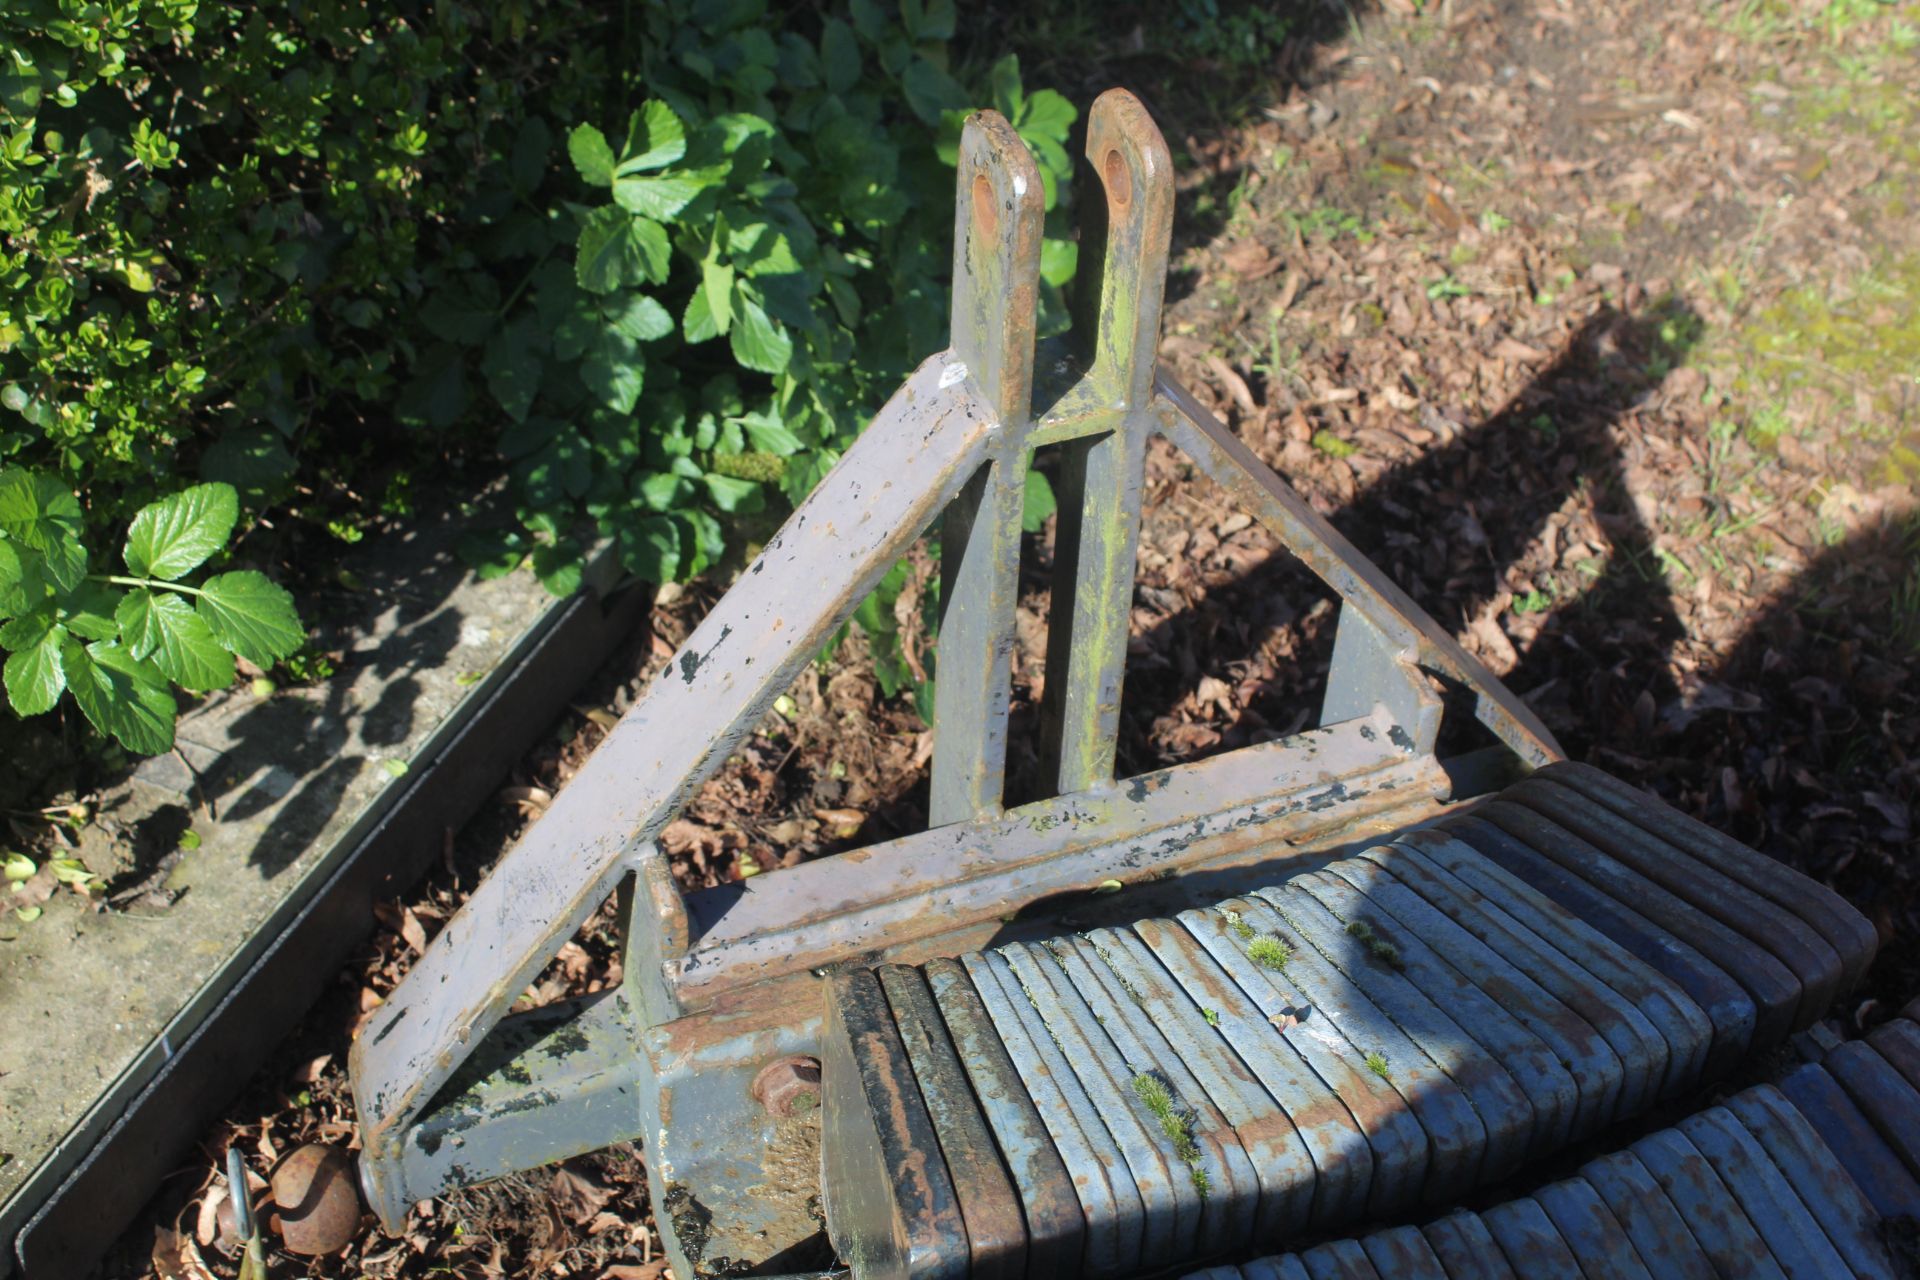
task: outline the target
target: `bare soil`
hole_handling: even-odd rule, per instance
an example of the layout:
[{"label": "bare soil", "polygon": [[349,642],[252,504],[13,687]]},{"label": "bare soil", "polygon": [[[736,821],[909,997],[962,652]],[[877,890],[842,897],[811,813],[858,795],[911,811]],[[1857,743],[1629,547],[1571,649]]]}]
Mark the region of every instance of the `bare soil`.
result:
[{"label": "bare soil", "polygon": [[[1210,68],[1143,63],[1124,30],[1083,62],[1146,96],[1175,148],[1183,185],[1162,357],[1258,451],[1536,708],[1570,750],[1839,889],[1879,926],[1884,954],[1845,1024],[1858,1030],[1920,991],[1912,809],[1917,791],[1920,528],[1911,484],[1920,436],[1919,126],[1910,87],[1920,14],[1912,4],[1762,0],[1724,6],[1394,1],[1330,39],[1288,45],[1256,112],[1218,124],[1191,88]],[[1331,648],[1332,602],[1270,539],[1159,444],[1151,452],[1120,759],[1127,774],[1282,735],[1311,722]],[[256,1174],[299,1142],[353,1142],[343,1062],[356,1026],[510,839],[544,808],[718,592],[704,582],[665,596],[650,631],[600,673],[577,706],[409,899],[383,907],[373,942],[123,1243],[105,1275],[231,1276],[236,1268],[203,1224],[226,1146],[238,1143]],[[886,698],[857,637],[807,676],[665,837],[686,887],[726,882],[924,826],[929,737],[907,694]],[[397,1239],[367,1224],[340,1256],[274,1260],[274,1275],[664,1276],[645,1201],[643,1153],[618,1148],[426,1205]],[[603,915],[562,953],[525,999],[535,1004],[619,980],[613,922]],[[1044,678],[1044,590],[1051,540],[1031,538],[1015,676],[1016,717],[1030,716]],[[1009,795],[1031,789],[1034,761],[1015,747]],[[908,658],[927,666],[926,640],[907,627]]]}]

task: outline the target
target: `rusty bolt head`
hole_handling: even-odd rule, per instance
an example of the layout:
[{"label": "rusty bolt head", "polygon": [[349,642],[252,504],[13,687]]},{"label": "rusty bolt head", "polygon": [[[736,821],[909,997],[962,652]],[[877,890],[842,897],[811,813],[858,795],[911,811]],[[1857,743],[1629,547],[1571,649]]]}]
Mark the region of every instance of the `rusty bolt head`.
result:
[{"label": "rusty bolt head", "polygon": [[769,1062],[756,1076],[751,1087],[752,1094],[770,1114],[780,1118],[802,1115],[817,1109],[820,1103],[821,1068],[818,1059],[806,1056],[789,1056]]}]

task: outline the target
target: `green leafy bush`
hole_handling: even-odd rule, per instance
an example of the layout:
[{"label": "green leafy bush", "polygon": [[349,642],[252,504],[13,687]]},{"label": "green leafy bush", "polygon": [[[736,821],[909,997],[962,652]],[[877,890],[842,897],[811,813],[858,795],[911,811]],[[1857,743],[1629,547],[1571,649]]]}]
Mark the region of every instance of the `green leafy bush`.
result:
[{"label": "green leafy bush", "polygon": [[[592,538],[611,539],[627,571],[656,582],[700,572],[724,551],[728,525],[805,495],[909,369],[946,342],[952,201],[952,146],[971,97],[943,69],[943,42],[953,29],[952,4],[906,4],[898,22],[869,1],[821,22],[816,34],[769,34],[762,5],[654,5],[639,80],[651,94],[616,131],[578,123],[565,140],[575,184],[553,181],[563,216],[500,240],[502,261],[430,301],[446,336],[403,401],[429,422],[452,422],[480,382],[511,423],[500,441],[517,477],[522,529],[471,547],[477,559],[503,569],[531,552],[535,569],[557,591],[577,584],[582,553]],[[1052,206],[1071,170],[1063,144],[1076,112],[1055,92],[1024,95],[1011,57],[993,67],[987,92],[1039,154]],[[503,273],[522,281],[516,306],[494,307],[487,283]],[[1046,251],[1055,284],[1072,272],[1072,245],[1056,237]]]},{"label": "green leafy bush", "polygon": [[[1035,145],[1055,203],[1069,171],[1063,146],[1074,110],[1055,93],[1024,94],[1011,59],[965,87],[948,63],[952,0],[851,1],[775,15],[762,0],[666,0],[611,8],[567,0],[247,6],[186,0],[24,0],[0,13],[0,466],[63,532],[8,533],[1,555],[41,557],[20,573],[5,645],[24,673],[15,711],[46,704],[50,653],[87,715],[130,746],[157,750],[171,684],[195,690],[225,671],[198,634],[167,649],[152,618],[108,631],[98,603],[124,584],[53,568],[68,547],[118,546],[153,504],[222,484],[244,512],[274,511],[275,538],[356,539],[366,523],[405,508],[405,475],[430,467],[509,468],[519,527],[465,548],[491,572],[530,560],[550,588],[570,590],[590,544],[610,539],[627,571],[652,581],[686,576],[715,562],[733,535],[809,490],[908,368],[945,342],[952,176],[932,139],[952,140],[965,107],[993,100]],[[195,586],[129,567],[130,600],[166,600],[155,619],[200,618],[228,656],[281,655],[215,627],[227,573]],[[112,671],[141,721],[88,711],[81,684],[95,668]],[[1056,285],[1072,270],[1055,212],[1045,266]],[[223,520],[221,538],[261,522]]]},{"label": "green leafy bush", "polygon": [[132,751],[155,755],[172,747],[176,706],[170,683],[194,692],[220,688],[233,681],[236,654],[264,667],[300,648],[306,638],[289,594],[252,569],[220,573],[191,586],[185,579],[226,546],[239,513],[238,497],[228,484],[201,484],[168,496],[141,510],[132,520],[122,552],[127,574],[89,573],[81,504],[59,480],[15,467],[0,471],[0,647],[8,651],[3,675],[9,704],[21,716],[45,713],[69,692],[88,721]]}]

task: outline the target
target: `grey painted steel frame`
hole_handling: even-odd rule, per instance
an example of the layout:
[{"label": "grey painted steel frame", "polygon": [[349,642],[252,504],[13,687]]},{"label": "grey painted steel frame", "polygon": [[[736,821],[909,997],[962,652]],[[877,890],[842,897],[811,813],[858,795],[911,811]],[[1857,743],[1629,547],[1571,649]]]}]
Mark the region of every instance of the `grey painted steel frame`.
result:
[{"label": "grey painted steel frame", "polygon": [[[1162,140],[1137,102],[1116,89],[1090,112],[1089,153],[1108,198],[1081,252],[1100,264],[1098,308],[1081,300],[1081,338],[1033,362],[1028,293],[1037,288],[1030,158],[1003,120],[980,112],[962,138],[953,348],[923,363],[714,609],[556,801],[438,936],[355,1042],[351,1063],[369,1201],[391,1227],[415,1200],[475,1174],[488,1176],[627,1137],[645,1136],[658,1206],[676,1267],[686,1263],[678,1171],[758,1152],[777,1136],[746,1093],[755,1063],[777,1053],[818,1052],[819,996],[794,1003],[809,969],[884,953],[909,961],[945,952],[1001,916],[1073,893],[1130,867],[1148,872],[1245,857],[1261,835],[1323,845],[1374,814],[1419,821],[1447,800],[1449,779],[1432,755],[1441,709],[1428,676],[1467,690],[1483,720],[1525,766],[1558,759],[1558,746],[1536,718],[1175,382],[1151,369],[1171,204],[1171,171]],[[743,932],[757,908],[731,887],[683,898],[653,840],[909,545],[947,510],[949,535],[987,553],[958,571],[949,608],[939,685],[976,691],[977,707],[946,695],[936,737],[936,819],[963,819],[920,836],[755,878],[759,906],[776,887],[786,910]],[[1116,785],[1111,775],[1144,431],[1150,426],[1173,441],[1340,595],[1343,606],[1323,727],[1290,740]],[[1074,638],[1044,719],[1060,798],[1001,813],[1006,643],[1020,506],[1008,496],[1032,446],[1091,440],[1068,468],[1079,497],[1070,610],[1057,585],[1055,615]],[[619,999],[515,1052],[505,1010],[587,915],[624,881],[631,902],[628,981]],[[481,1046],[498,1069],[461,1089],[449,1083]],[[774,1211],[732,1198],[748,1232]],[[769,964],[762,940],[784,931],[786,961]],[[1022,404],[1023,360],[1045,383]],[[908,893],[889,889],[880,865],[917,883]],[[526,1060],[545,1051],[545,1076]]]}]

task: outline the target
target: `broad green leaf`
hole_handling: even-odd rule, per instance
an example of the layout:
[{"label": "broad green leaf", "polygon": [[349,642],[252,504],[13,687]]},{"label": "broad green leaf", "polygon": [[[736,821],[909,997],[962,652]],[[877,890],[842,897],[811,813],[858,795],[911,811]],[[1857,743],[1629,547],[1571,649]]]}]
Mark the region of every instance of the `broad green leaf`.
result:
[{"label": "broad green leaf", "polygon": [[1010,122],[1017,126],[1021,122],[1024,98],[1017,54],[1008,53],[996,62],[989,71],[989,83],[993,106]]},{"label": "broad green leaf", "polygon": [[605,206],[588,215],[577,242],[576,279],[582,288],[602,295],[620,287],[665,279],[671,249],[665,229],[658,223],[613,206]]},{"label": "broad green leaf", "polygon": [[137,659],[150,659],[161,672],[186,689],[200,691],[222,688],[232,683],[236,669],[233,657],[218,641],[207,624],[179,594],[141,589],[128,593],[115,614],[127,651]]},{"label": "broad green leaf", "polygon": [[509,174],[516,191],[523,194],[531,192],[538,187],[545,173],[552,138],[550,129],[544,117],[536,115],[526,118],[516,135],[509,158]]},{"label": "broad green leaf", "polygon": [[732,266],[710,257],[703,263],[702,296],[706,303],[711,321],[717,333],[727,333],[732,317],[732,292],[735,274]]},{"label": "broad green leaf", "polygon": [[87,555],[83,544],[84,522],[81,506],[72,492],[56,478],[16,467],[0,468],[0,530],[26,547],[41,552],[50,577],[63,589],[72,589],[85,573]]},{"label": "broad green leaf", "polygon": [[206,483],[180,491],[143,508],[132,520],[124,551],[126,566],[136,576],[175,580],[194,569],[226,545],[238,516],[238,497],[232,486],[222,483]]},{"label": "broad green leaf", "polygon": [[623,568],[647,583],[662,584],[675,580],[681,558],[679,526],[669,517],[656,514],[638,514],[622,519],[615,533],[615,543]]},{"label": "broad green leaf", "polygon": [[1062,286],[1074,276],[1077,265],[1077,242],[1063,239],[1045,238],[1042,243],[1040,266],[1041,276],[1049,285]]},{"label": "broad green leaf", "polygon": [[691,487],[691,481],[686,477],[670,472],[642,472],[633,486],[634,494],[650,511],[669,512],[682,505]]},{"label": "broad green leaf", "polygon": [[821,41],[821,57],[826,87],[831,94],[842,95],[858,83],[861,72],[861,57],[857,41],[850,27],[838,17],[827,19],[823,26]]},{"label": "broad green leaf", "polygon": [[0,647],[15,651],[30,648],[40,643],[44,636],[59,625],[59,619],[54,607],[44,606],[34,611],[13,619],[0,627]]},{"label": "broad green leaf", "polygon": [[672,334],[674,327],[672,317],[656,299],[635,292],[615,304],[607,313],[608,326],[625,337],[638,341],[650,341]]},{"label": "broad green leaf", "polygon": [[631,118],[624,153],[615,172],[619,176],[661,168],[682,158],[686,151],[686,135],[684,126],[677,115],[665,102],[656,99],[647,101]]},{"label": "broad green leaf", "polygon": [[43,556],[39,552],[21,547],[0,537],[0,619],[28,612],[38,607],[46,598],[51,584]]},{"label": "broad green leaf", "polygon": [[681,527],[680,544],[683,556],[678,570],[682,577],[692,577],[702,572],[724,554],[725,548],[724,530],[716,518],[702,509],[696,507],[679,511],[674,518]]},{"label": "broad green leaf", "polygon": [[736,321],[729,332],[731,347],[737,362],[747,368],[775,375],[785,370],[792,356],[792,339],[781,325],[770,319],[758,303],[743,293],[736,300]]},{"label": "broad green leaf", "polygon": [[943,41],[951,39],[955,31],[957,14],[954,0],[902,0],[901,12],[909,33],[916,42]]},{"label": "broad green leaf", "polygon": [[114,616],[123,596],[123,592],[94,581],[81,582],[76,590],[63,595],[57,600],[60,621],[71,631],[89,640],[109,640],[117,638],[120,630]]},{"label": "broad green leaf", "polygon": [[1026,99],[1021,117],[1017,122],[1022,137],[1039,136],[1064,144],[1077,117],[1077,110],[1070,100],[1052,89],[1041,89]]},{"label": "broad green leaf", "polygon": [[938,126],[943,110],[960,110],[970,105],[969,96],[949,74],[924,58],[916,56],[905,69],[900,78],[901,88],[914,115],[926,125]]},{"label": "broad green leaf", "polygon": [[720,331],[715,322],[714,316],[710,308],[705,288],[694,292],[683,315],[681,332],[688,343],[698,343],[707,341],[718,335]]},{"label": "broad green leaf", "polygon": [[763,510],[765,505],[763,486],[756,482],[717,474],[709,474],[704,477],[714,507],[727,514],[750,514]]},{"label": "broad green leaf", "polygon": [[635,340],[617,328],[604,325],[595,329],[588,341],[586,354],[579,368],[580,379],[601,403],[619,414],[630,414],[643,386],[646,363]]},{"label": "broad green leaf", "polygon": [[68,638],[61,653],[68,688],[88,720],[100,731],[110,734],[126,748],[139,754],[156,755],[171,749],[177,706],[159,672],[150,664],[138,660],[119,645],[100,643],[84,647]]},{"label": "broad green leaf", "polygon": [[259,572],[247,570],[218,575],[203,583],[196,611],[219,641],[234,652],[263,668],[299,649],[306,640],[306,631],[300,622],[291,595]]},{"label": "broad green leaf", "polygon": [[485,376],[488,389],[509,417],[518,423],[526,418],[539,389],[544,363],[527,325],[518,322],[499,331],[488,341],[485,353]]},{"label": "broad green leaf", "polygon": [[469,396],[465,373],[465,358],[459,348],[449,343],[435,343],[415,366],[414,375],[397,399],[395,410],[403,421],[435,428],[449,427],[467,411]]},{"label": "broad green leaf", "polygon": [[604,134],[597,127],[582,123],[571,132],[568,139],[568,151],[575,168],[587,183],[597,186],[610,186],[615,175],[616,159]]},{"label": "broad green leaf", "polygon": [[10,705],[17,714],[24,717],[43,713],[55,706],[66,684],[62,650],[68,639],[62,628],[52,626],[43,631],[36,642],[11,654],[5,663],[4,678]]},{"label": "broad green leaf", "polygon": [[1054,514],[1057,508],[1056,499],[1051,486],[1045,475],[1029,468],[1025,476],[1023,497],[1022,528],[1025,533],[1038,533],[1042,528],[1046,519]]},{"label": "broad green leaf", "polygon": [[678,213],[708,185],[690,177],[670,175],[655,177],[623,177],[615,180],[612,191],[614,202],[629,212],[664,221]]},{"label": "broad green leaf", "polygon": [[217,440],[200,459],[200,473],[206,480],[229,483],[251,504],[261,504],[277,493],[295,471],[295,460],[276,431],[263,425],[230,430]]},{"label": "broad green leaf", "polygon": [[463,561],[475,570],[477,576],[484,581],[500,578],[519,567],[527,553],[527,541],[519,530],[472,531],[462,536],[457,545],[457,553]]},{"label": "broad green leaf", "polygon": [[535,549],[532,558],[532,568],[544,587],[553,595],[569,596],[579,589],[583,578],[580,548],[569,544],[543,544]]},{"label": "broad green leaf", "polygon": [[744,415],[739,421],[756,450],[784,457],[797,453],[802,447],[802,441],[773,412]]}]

